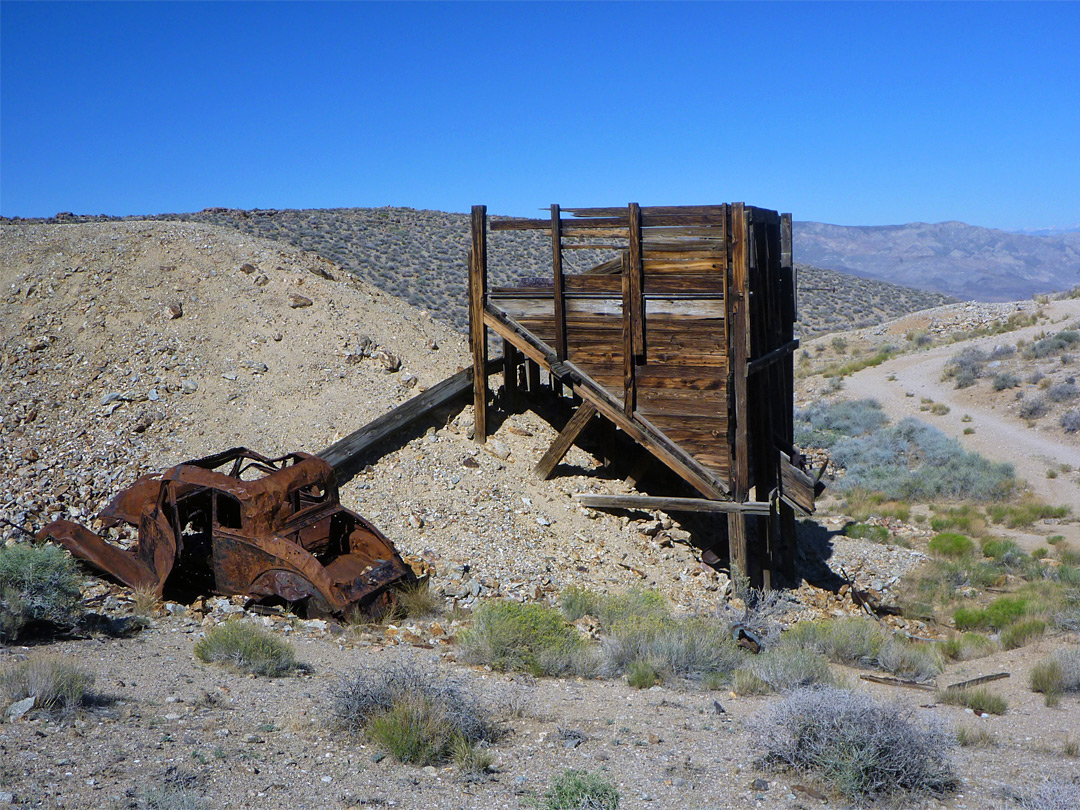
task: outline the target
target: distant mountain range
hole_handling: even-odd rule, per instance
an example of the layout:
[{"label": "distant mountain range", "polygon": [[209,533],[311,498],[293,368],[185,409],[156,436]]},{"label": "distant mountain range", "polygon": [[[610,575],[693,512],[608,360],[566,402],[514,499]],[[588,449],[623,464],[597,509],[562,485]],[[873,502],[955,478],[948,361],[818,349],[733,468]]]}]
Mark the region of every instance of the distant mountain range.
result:
[{"label": "distant mountain range", "polygon": [[796,261],[897,284],[943,293],[957,298],[990,301],[1019,300],[1037,294],[1065,290],[1080,285],[1080,233],[1076,230],[1050,234],[1017,233],[968,225],[960,222],[922,223],[888,226],[843,226],[798,221],[793,224],[793,248]]}]

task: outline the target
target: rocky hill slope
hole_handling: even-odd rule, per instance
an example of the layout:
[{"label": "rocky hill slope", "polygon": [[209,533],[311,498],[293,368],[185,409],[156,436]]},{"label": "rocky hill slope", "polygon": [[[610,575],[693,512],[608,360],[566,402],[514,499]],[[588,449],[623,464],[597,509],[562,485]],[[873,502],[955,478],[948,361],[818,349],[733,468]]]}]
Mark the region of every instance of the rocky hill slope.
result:
[{"label": "rocky hill slope", "polygon": [[[334,262],[360,278],[463,331],[467,328],[466,287],[469,220],[468,215],[404,208],[369,208],[249,211],[213,208],[190,214],[166,214],[145,218],[157,221],[187,221],[233,228],[258,237],[281,241]],[[800,268],[799,335],[809,337],[843,329],[860,328],[953,300],[948,296],[806,265]],[[492,236],[490,246],[490,280],[493,285],[510,283],[519,278],[550,274],[550,240],[544,232],[502,232]],[[563,258],[568,272],[580,271],[607,257],[588,251],[572,251]],[[113,221],[117,218],[75,216],[62,213],[48,222],[65,223]]]},{"label": "rocky hill slope", "polygon": [[813,222],[794,222],[793,231],[795,260],[865,277],[943,293],[959,298],[986,301],[1007,301],[1023,299],[1035,294],[1066,290],[1080,284],[1080,233],[1032,235],[978,227],[958,222],[918,223],[890,226],[842,226]]}]

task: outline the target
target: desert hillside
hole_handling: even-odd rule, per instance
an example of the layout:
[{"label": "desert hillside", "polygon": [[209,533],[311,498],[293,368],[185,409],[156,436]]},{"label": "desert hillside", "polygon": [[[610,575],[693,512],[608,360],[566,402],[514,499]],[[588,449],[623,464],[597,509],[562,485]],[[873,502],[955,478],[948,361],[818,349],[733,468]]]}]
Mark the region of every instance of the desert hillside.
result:
[{"label": "desert hillside", "polygon": [[[816,460],[889,433],[912,410],[982,452],[968,457],[935,435],[923,446],[996,476],[998,500],[890,498],[845,488],[861,468],[835,464],[822,510],[800,524],[802,580],[779,599],[762,598],[701,563],[696,545],[715,529],[709,521],[659,513],[607,514],[577,507],[573,492],[630,493],[626,468],[603,466],[604,446],[573,447],[549,482],[531,472],[557,430],[532,410],[496,411],[486,446],[470,440],[471,408],[449,408],[377,450],[342,487],[342,501],[373,521],[429,581],[427,608],[372,624],[312,620],[208,593],[189,604],[160,604],[92,575],[79,575],[81,607],[146,625],[132,637],[26,638],[0,646],[0,806],[63,808],[361,808],[581,810],[581,793],[560,799],[559,784],[592,785],[593,807],[713,809],[868,805],[867,795],[825,771],[766,764],[768,730],[804,703],[862,706],[860,734],[900,733],[881,749],[930,752],[912,793],[880,797],[880,807],[1075,807],[1080,693],[1080,531],[1071,494],[1080,484],[1070,412],[1071,337],[1078,299],[999,305],[950,304],[883,323],[901,301],[882,287],[852,285],[870,326],[808,342],[797,355],[799,420]],[[141,221],[0,224],[0,509],[2,550],[26,546],[21,531],[60,516],[86,522],[121,488],[143,473],[239,444],[267,454],[320,449],[469,363],[465,338],[439,313],[451,290],[421,283],[409,248],[368,245],[370,255],[401,255],[401,280],[385,265],[382,289],[348,263],[218,223]],[[405,762],[365,726],[342,728],[343,685],[389,674],[457,707],[498,727],[480,742],[425,764]],[[300,663],[273,679],[202,661],[196,647],[236,617],[291,645]],[[540,610],[564,632],[548,657],[510,665],[476,640],[490,604]],[[65,714],[17,692],[17,678],[59,662],[72,662],[94,680],[92,693]],[[1032,688],[1052,655],[1079,669],[1074,686]],[[985,353],[965,388],[941,374],[965,347]],[[460,262],[456,236],[432,238],[431,268]],[[1018,412],[1016,392],[1044,397],[1045,412],[1031,421]],[[1000,673],[986,697],[947,686]],[[1037,437],[1058,455],[1023,464],[1027,437]],[[829,408],[866,395],[882,399],[841,419]],[[390,211],[405,238],[429,212]],[[992,391],[998,373],[1021,377],[1018,386]],[[1009,442],[996,441],[993,418],[1008,425]],[[908,455],[898,467],[916,469],[923,459]],[[1014,613],[999,623],[1002,599]]]}]

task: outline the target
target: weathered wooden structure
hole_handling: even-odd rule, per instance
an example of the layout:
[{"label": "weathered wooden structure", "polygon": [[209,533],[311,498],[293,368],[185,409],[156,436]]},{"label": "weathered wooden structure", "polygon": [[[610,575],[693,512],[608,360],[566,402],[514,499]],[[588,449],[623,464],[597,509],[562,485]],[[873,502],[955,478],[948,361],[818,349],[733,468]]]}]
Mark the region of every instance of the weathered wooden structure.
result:
[{"label": "weathered wooden structure", "polygon": [[[703,557],[715,561],[728,557],[732,568],[748,574],[752,583],[769,586],[773,571],[793,572],[795,557],[795,510],[813,511],[816,481],[807,475],[793,445],[793,370],[795,299],[790,215],[738,204],[702,206],[551,209],[550,219],[488,220],[485,206],[473,207],[470,259],[470,334],[476,379],[482,379],[488,356],[488,329],[503,340],[506,393],[517,391],[519,365],[526,364],[527,388],[536,389],[544,369],[552,385],[580,400],[579,408],[536,469],[546,477],[590,420],[599,412],[700,492],[701,499],[594,497],[597,507],[692,509],[727,513],[726,532]],[[488,288],[488,238],[492,232],[532,229],[549,231],[552,251],[551,276],[514,287]],[[564,252],[583,248],[605,251],[610,258],[578,274],[564,271]],[[488,388],[474,386],[477,441],[486,441]]]}]

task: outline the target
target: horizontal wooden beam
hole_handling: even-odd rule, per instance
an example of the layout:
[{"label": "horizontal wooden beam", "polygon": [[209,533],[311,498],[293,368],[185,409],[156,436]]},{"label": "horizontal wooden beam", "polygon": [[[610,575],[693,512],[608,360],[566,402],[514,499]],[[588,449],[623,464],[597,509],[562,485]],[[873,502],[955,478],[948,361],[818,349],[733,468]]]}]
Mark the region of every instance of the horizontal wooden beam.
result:
[{"label": "horizontal wooden beam", "polygon": [[731,501],[677,497],[662,497],[635,495],[576,494],[572,497],[584,506],[599,509],[609,509],[678,512],[736,513],[766,515],[770,513],[770,504],[766,502],[754,502],[738,503]]},{"label": "horizontal wooden beam", "polygon": [[799,346],[799,340],[795,339],[761,356],[749,361],[747,365],[747,374],[753,374],[762,370],[777,361],[793,353]]}]

